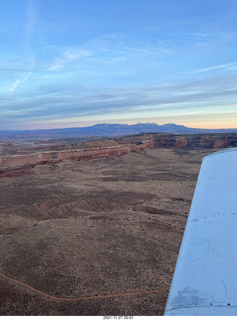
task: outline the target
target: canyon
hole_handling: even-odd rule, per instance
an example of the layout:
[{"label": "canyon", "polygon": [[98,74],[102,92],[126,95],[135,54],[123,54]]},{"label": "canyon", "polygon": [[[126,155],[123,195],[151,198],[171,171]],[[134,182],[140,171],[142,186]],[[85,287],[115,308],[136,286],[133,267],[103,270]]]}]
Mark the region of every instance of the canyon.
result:
[{"label": "canyon", "polygon": [[75,143],[71,145],[63,144],[60,140],[36,141],[33,146],[31,144],[26,146],[22,145],[15,146],[13,141],[2,142],[0,145],[0,177],[9,176],[17,176],[27,172],[30,173],[32,168],[37,165],[48,164],[55,164],[67,159],[75,160],[92,159],[103,157],[109,157],[116,156],[149,148],[160,147],[165,148],[169,147],[178,148],[211,148],[218,149],[237,146],[237,134],[208,134],[186,135],[160,134],[144,134],[113,139],[103,139],[99,140]]},{"label": "canyon", "polygon": [[237,146],[237,134],[174,135],[170,134],[142,134],[137,135],[86,141],[71,137],[57,140],[17,140],[1,141],[0,146],[1,167],[0,184],[0,315],[8,315],[162,315],[164,310],[197,179],[203,157],[221,149]]}]

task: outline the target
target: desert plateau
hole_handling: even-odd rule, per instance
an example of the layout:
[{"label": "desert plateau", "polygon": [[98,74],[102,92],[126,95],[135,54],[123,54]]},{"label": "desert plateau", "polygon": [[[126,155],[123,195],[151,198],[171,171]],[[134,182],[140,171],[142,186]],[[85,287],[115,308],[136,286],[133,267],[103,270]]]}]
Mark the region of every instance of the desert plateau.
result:
[{"label": "desert plateau", "polygon": [[86,141],[74,138],[43,140],[4,140],[0,141],[0,298],[0,315],[162,315],[164,310],[198,175],[203,157],[216,151],[237,146],[237,133],[175,135],[171,134],[146,134]]}]

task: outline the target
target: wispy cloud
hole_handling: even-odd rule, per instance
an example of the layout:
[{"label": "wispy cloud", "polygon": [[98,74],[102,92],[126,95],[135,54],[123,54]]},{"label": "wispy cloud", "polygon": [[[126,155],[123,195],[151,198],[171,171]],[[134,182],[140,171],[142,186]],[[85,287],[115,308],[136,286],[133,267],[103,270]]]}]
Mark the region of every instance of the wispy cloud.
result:
[{"label": "wispy cloud", "polygon": [[33,0],[28,0],[27,5],[27,13],[26,30],[26,42],[27,46],[32,40],[32,37],[34,32],[34,28],[36,21],[35,3],[35,1]]},{"label": "wispy cloud", "polygon": [[34,52],[32,44],[32,40],[34,31],[34,27],[36,22],[34,4],[34,0],[28,0],[26,8],[27,18],[25,25],[25,33],[23,43],[24,43],[24,47],[26,54],[23,60],[15,62],[7,62],[3,68],[7,71],[16,72],[18,79],[8,88],[8,92],[12,93],[17,89],[19,85],[24,83],[32,76],[35,66],[35,59]]},{"label": "wispy cloud", "polygon": [[14,92],[17,87],[18,87],[20,83],[24,83],[31,77],[32,73],[33,72],[30,72],[28,73],[23,77],[15,81],[13,85],[8,88],[9,93],[10,92]]},{"label": "wispy cloud", "polygon": [[92,52],[89,51],[84,49],[69,49],[65,51],[62,55],[65,59],[70,61],[73,60],[82,59],[80,58],[88,57],[92,56]]},{"label": "wispy cloud", "polygon": [[50,72],[61,70],[65,64],[65,60],[61,58],[55,58],[52,65],[46,70]]},{"label": "wispy cloud", "polygon": [[81,59],[90,57],[94,54],[90,51],[85,49],[79,48],[78,49],[72,48],[66,48],[61,55],[55,58],[54,57],[53,64],[46,70],[51,72],[61,70],[68,62],[77,61],[81,60]]},{"label": "wispy cloud", "polygon": [[188,74],[195,74],[205,72],[207,72],[219,69],[225,69],[230,70],[234,68],[234,70],[236,66],[237,68],[237,62],[233,62],[231,63],[218,65],[204,68],[200,68],[200,69],[188,72]]},{"label": "wispy cloud", "polygon": [[[122,113],[126,114],[146,112],[151,115],[166,112],[182,112],[182,110],[191,110],[196,111],[201,109],[210,108],[216,109],[219,106],[229,106],[234,105],[237,97],[236,82],[233,78],[229,79],[221,78],[219,79],[214,78],[204,81],[196,81],[174,84],[150,87],[128,88],[110,88],[104,89],[97,87],[85,87],[66,83],[60,86],[55,82],[40,87],[41,94],[34,94],[22,103],[21,97],[16,96],[16,100],[5,104],[11,106],[12,110],[22,108],[29,111],[24,114],[25,118],[39,117],[39,119],[43,117],[66,119],[70,117],[77,117],[102,116],[106,117],[112,114],[118,114]],[[17,80],[8,91],[13,92],[21,82]],[[20,92],[16,94],[20,95]]]},{"label": "wispy cloud", "polygon": [[44,74],[46,75],[39,76],[38,79],[51,79],[56,77],[57,76],[50,74],[51,75],[48,74]]},{"label": "wispy cloud", "polygon": [[10,87],[9,88],[9,92],[14,92],[14,91],[17,87],[21,81],[19,78],[16,82],[15,80],[15,83]]},{"label": "wispy cloud", "polygon": [[27,19],[25,27],[25,42],[26,52],[28,56],[28,64],[29,72],[25,75],[23,77],[21,81],[23,83],[27,81],[30,78],[34,71],[36,62],[35,61],[35,56],[33,48],[32,42],[36,20],[35,1],[33,0],[28,0],[26,9],[27,11]]}]

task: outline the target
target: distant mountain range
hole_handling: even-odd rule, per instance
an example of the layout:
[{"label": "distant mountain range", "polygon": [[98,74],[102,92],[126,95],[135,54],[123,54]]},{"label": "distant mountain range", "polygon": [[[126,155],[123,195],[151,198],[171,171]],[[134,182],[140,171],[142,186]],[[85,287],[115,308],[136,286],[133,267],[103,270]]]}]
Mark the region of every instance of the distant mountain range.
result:
[{"label": "distant mountain range", "polygon": [[105,123],[103,124],[98,124],[88,127],[81,127],[58,129],[25,130],[0,130],[0,140],[13,139],[56,139],[72,137],[85,137],[89,136],[108,137],[112,137],[145,133],[164,133],[187,134],[214,133],[236,133],[237,129],[203,129],[191,128],[171,123],[162,125],[159,125],[155,123],[138,123],[133,125],[121,124],[109,124]]}]

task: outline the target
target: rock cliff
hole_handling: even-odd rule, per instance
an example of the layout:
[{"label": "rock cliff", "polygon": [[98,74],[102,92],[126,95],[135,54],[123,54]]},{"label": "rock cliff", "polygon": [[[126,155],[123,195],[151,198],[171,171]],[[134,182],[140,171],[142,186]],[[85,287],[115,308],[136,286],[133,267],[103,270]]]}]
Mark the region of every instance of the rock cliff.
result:
[{"label": "rock cliff", "polygon": [[[160,134],[143,134],[141,135],[137,135],[114,139],[93,141],[85,142],[69,146],[60,144],[53,146],[50,140],[50,144],[43,147],[33,146],[29,146],[24,148],[14,147],[12,142],[8,145],[4,144],[0,158],[0,177],[5,177],[18,176],[27,173],[31,173],[31,169],[37,165],[50,164],[54,164],[69,159],[78,161],[81,160],[116,156],[135,151],[143,150],[147,148],[161,147],[170,148],[208,148],[219,149],[231,147],[237,147],[237,134],[206,134],[184,135]],[[14,149],[10,149],[13,145]]]}]

